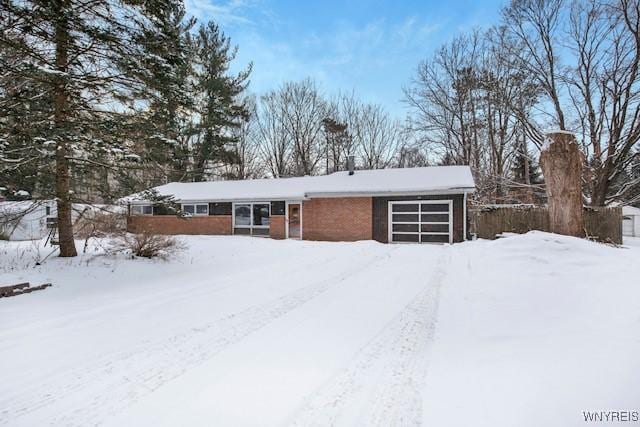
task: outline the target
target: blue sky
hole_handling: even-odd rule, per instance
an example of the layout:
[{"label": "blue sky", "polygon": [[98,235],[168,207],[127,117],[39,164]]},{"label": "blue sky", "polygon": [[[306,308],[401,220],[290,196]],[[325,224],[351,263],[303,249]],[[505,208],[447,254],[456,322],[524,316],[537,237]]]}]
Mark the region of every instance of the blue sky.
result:
[{"label": "blue sky", "polygon": [[260,94],[277,87],[283,82],[311,77],[316,80],[323,91],[330,95],[340,91],[355,92],[362,100],[381,104],[399,118],[404,117],[406,111],[402,101],[402,86],[409,83],[419,62],[456,34],[478,27],[487,27],[498,21],[502,0],[462,0],[380,1],[350,0],[343,1],[247,0],[186,0],[187,11],[201,20],[214,19],[239,47],[236,63],[236,70],[250,62],[254,64],[250,88],[253,93]]}]

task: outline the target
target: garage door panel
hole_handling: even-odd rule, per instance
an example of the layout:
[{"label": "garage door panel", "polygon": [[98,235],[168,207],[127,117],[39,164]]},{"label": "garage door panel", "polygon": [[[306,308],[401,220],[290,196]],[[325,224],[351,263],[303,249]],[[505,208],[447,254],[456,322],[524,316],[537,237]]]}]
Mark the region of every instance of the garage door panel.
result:
[{"label": "garage door panel", "polygon": [[449,221],[449,214],[424,214],[424,212],[421,216],[421,222],[437,222],[448,223]]},{"label": "garage door panel", "polygon": [[419,235],[417,234],[395,234],[395,233],[391,236],[393,236],[393,242],[402,242],[419,243]]},{"label": "garage door panel", "polygon": [[419,230],[419,224],[415,223],[411,224],[407,223],[407,224],[398,223],[392,225],[392,231],[395,232],[418,232]]},{"label": "garage door panel", "polygon": [[440,203],[436,204],[422,204],[421,206],[421,210],[423,213],[426,212],[437,212],[441,213],[450,211],[449,210],[449,205],[447,204],[443,204]]},{"label": "garage door panel", "polygon": [[415,223],[419,222],[419,215],[417,214],[393,214],[392,217],[392,222],[396,223],[401,222],[411,222]]},{"label": "garage door panel", "polygon": [[449,241],[449,237],[448,233],[446,234],[441,235],[427,234],[422,234],[421,238],[423,243],[448,243]]},{"label": "garage door panel", "polygon": [[421,224],[421,232],[437,232],[446,233],[448,236],[449,228],[449,224],[447,223],[445,224]]},{"label": "garage door panel", "polygon": [[393,208],[392,212],[415,212],[415,213],[419,212],[419,204],[415,203],[417,204],[394,204],[392,208]]}]

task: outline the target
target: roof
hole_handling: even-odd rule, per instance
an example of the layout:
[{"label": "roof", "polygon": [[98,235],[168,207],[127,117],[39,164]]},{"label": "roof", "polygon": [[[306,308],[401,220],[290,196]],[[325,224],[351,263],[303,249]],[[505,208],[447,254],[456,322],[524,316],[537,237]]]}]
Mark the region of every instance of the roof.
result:
[{"label": "roof", "polygon": [[622,214],[625,216],[640,215],[640,208],[638,208],[631,206],[623,206],[622,209]]},{"label": "roof", "polygon": [[[357,170],[352,176],[345,171],[333,173],[329,175],[271,179],[262,179],[231,181],[213,181],[190,183],[174,182],[153,188],[162,196],[172,196],[179,201],[230,201],[253,200],[295,200],[316,197],[338,197],[343,196],[399,194],[470,192],[474,191],[475,185],[469,166],[438,166],[431,167],[366,170]],[[129,196],[128,201],[142,200],[142,196]]]},{"label": "roof", "polygon": [[26,200],[22,201],[0,201],[0,215],[16,214],[20,214],[29,213],[41,207],[52,206],[55,202],[48,200]]}]

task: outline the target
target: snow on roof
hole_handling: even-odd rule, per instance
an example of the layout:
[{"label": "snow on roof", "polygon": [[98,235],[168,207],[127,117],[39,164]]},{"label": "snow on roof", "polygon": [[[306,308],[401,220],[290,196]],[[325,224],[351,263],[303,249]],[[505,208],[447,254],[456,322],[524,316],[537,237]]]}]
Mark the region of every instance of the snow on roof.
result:
[{"label": "snow on roof", "polygon": [[640,215],[640,208],[638,208],[631,206],[623,206],[622,209],[622,214],[626,216],[636,215]]},{"label": "snow on roof", "polygon": [[51,201],[42,200],[38,201],[34,200],[27,200],[23,201],[4,201],[0,202],[0,215],[14,214],[25,213],[30,212],[42,206],[43,208],[51,204]]},{"label": "snow on roof", "polygon": [[[440,166],[432,167],[365,170],[358,170],[351,176],[346,170],[328,175],[270,179],[263,179],[232,181],[214,181],[191,183],[174,182],[153,188],[162,196],[171,196],[180,201],[221,201],[244,200],[294,200],[315,197],[327,197],[344,195],[371,194],[427,193],[459,191],[474,191],[475,185],[469,166]],[[142,200],[139,195],[128,196],[125,201]]]}]

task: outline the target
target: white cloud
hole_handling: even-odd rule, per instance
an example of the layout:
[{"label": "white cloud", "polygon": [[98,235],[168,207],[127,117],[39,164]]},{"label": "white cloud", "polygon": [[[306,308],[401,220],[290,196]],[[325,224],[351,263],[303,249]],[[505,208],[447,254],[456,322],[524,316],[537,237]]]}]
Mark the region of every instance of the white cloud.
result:
[{"label": "white cloud", "polygon": [[377,19],[359,26],[346,21],[331,22],[324,28],[307,29],[292,31],[299,26],[272,12],[261,0],[230,0],[224,3],[212,3],[208,0],[186,0],[187,10],[201,20],[212,19],[220,23],[223,29],[240,48],[233,69],[237,71],[244,68],[249,62],[253,62],[250,90],[260,94],[277,87],[286,81],[312,77],[329,93],[353,90],[367,101],[380,103],[401,115],[403,107],[400,102],[402,85],[407,82],[417,63],[426,55],[428,46],[434,34],[442,28],[442,24],[433,24],[415,16],[410,16],[399,22],[390,23],[385,19]]},{"label": "white cloud", "polygon": [[230,0],[224,3],[215,3],[210,0],[185,0],[185,6],[188,13],[196,17],[200,21],[205,21],[208,19],[212,19],[223,25],[246,24],[252,24],[251,20],[247,18],[245,12],[247,8],[253,5],[253,2],[246,0]]}]

